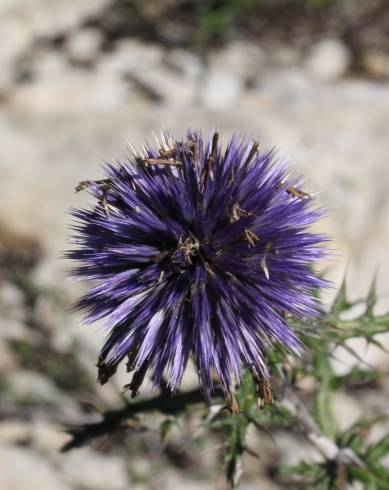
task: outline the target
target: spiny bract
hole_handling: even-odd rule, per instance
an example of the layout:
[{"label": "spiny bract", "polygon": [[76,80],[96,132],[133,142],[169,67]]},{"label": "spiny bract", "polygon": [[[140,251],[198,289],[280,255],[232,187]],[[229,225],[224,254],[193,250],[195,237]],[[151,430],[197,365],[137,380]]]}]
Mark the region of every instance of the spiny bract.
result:
[{"label": "spiny bract", "polygon": [[119,363],[126,357],[128,370],[134,372],[128,388],[136,395],[148,371],[156,386],[164,382],[173,391],[178,389],[188,360],[192,357],[205,396],[209,397],[216,383],[231,397],[244,369],[249,370],[255,380],[259,396],[267,402],[271,400],[265,350],[271,343],[279,343],[294,353],[299,350],[300,342],[287,324],[287,315],[314,316],[321,311],[312,291],[326,284],[313,271],[312,265],[325,254],[322,244],[326,238],[307,229],[323,213],[312,206],[313,198],[300,189],[301,179],[288,179],[286,164],[275,162],[272,151],[261,151],[257,142],[232,137],[223,151],[217,131],[211,134],[209,141],[205,141],[199,132],[189,131],[181,142],[164,133],[155,149],[148,146],[138,153],[134,150],[127,162],[105,167],[107,179],[82,182],[76,190],[88,188],[98,201],[91,209],[73,210],[76,249],[66,255],[80,263],[72,272],[78,278],[97,281],[97,285],[78,301],[76,308],[86,311],[86,321],[91,322],[105,318],[109,333],[98,360],[99,381],[104,384],[114,373]]}]

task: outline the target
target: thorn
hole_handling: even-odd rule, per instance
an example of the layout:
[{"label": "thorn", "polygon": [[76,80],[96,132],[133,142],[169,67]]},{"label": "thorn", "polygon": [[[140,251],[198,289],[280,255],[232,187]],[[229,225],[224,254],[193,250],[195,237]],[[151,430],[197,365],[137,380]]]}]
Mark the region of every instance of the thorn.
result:
[{"label": "thorn", "polygon": [[245,172],[247,168],[250,163],[258,151],[259,143],[255,141],[254,142],[248,156],[243,165],[243,169]]},{"label": "thorn", "polygon": [[157,158],[146,158],[145,161],[146,163],[159,165],[178,166],[182,165],[182,162],[178,160],[171,159]]},{"label": "thorn", "polygon": [[269,252],[271,247],[271,243],[267,243],[265,247],[264,254],[261,260],[260,264],[263,271],[268,281],[270,277],[269,272],[267,265],[267,260],[266,262],[268,252]]},{"label": "thorn", "polygon": [[259,240],[259,237],[252,231],[248,229],[246,229],[244,233],[245,233],[245,237],[247,241],[248,241],[250,246],[255,247],[256,242],[260,241]]},{"label": "thorn", "polygon": [[157,283],[158,284],[160,284],[163,280],[165,273],[165,272],[163,269],[160,273]]}]

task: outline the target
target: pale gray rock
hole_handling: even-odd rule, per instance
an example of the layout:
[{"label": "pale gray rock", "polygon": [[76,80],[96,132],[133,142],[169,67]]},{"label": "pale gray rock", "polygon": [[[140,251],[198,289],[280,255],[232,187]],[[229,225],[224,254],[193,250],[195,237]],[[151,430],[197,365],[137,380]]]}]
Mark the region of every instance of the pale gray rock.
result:
[{"label": "pale gray rock", "polygon": [[[17,367],[17,363],[15,359],[10,350],[3,340],[4,339],[0,339],[0,372],[1,370],[3,376],[5,376],[7,372]],[[0,328],[1,330],[2,326],[0,323]]]},{"label": "pale gray rock", "polygon": [[62,454],[57,452],[69,441],[70,437],[65,431],[65,428],[44,420],[37,419],[30,423],[29,426],[30,431],[29,435],[32,441],[32,443],[37,452],[46,455],[55,461],[62,458]]},{"label": "pale gray rock", "polygon": [[9,316],[7,317],[0,316],[0,341],[6,342],[17,341],[27,341],[33,337],[33,335],[25,324],[20,319],[16,319]]},{"label": "pale gray rock", "polygon": [[202,74],[204,70],[204,66],[198,56],[186,50],[178,48],[176,48],[168,51],[166,55],[166,63],[168,67],[173,69],[177,72],[181,74],[185,77],[190,80],[198,80]]},{"label": "pale gray rock", "polygon": [[61,51],[58,50],[42,49],[40,50],[36,50],[30,60],[30,69],[33,83],[38,83],[44,80],[50,80],[56,83],[61,81],[61,79],[66,78],[73,69]]},{"label": "pale gray rock", "polygon": [[0,444],[9,444],[22,443],[26,441],[30,438],[30,432],[31,424],[18,420],[7,420],[0,423]]},{"label": "pale gray rock", "polygon": [[32,40],[29,30],[22,25],[16,20],[11,18],[9,19],[0,11],[0,38],[8,42],[0,42],[0,64],[1,68],[0,75],[0,95],[6,93],[9,88],[15,80],[17,73],[17,63],[25,50],[27,50]]},{"label": "pale gray rock", "polygon": [[7,381],[12,398],[23,403],[26,402],[39,403],[53,405],[69,405],[70,401],[60,392],[48,378],[34,371],[22,370],[18,370],[8,374]]},{"label": "pale gray rock", "polygon": [[235,41],[228,44],[224,49],[212,51],[209,55],[209,63],[211,70],[223,72],[227,72],[244,81],[245,83],[252,82],[262,74],[265,68],[266,60],[266,55],[260,46],[251,42],[239,41]]},{"label": "pale gray rock", "polygon": [[322,457],[318,451],[305,439],[286,431],[279,431],[274,434],[274,442],[276,446],[280,451],[281,460],[283,465],[295,465],[302,461],[321,461]]},{"label": "pale gray rock", "polygon": [[277,67],[269,71],[265,71],[263,75],[254,88],[260,97],[264,97],[277,98],[286,104],[290,105],[298,103],[304,98],[311,94],[314,89],[310,80],[305,71],[297,67]]},{"label": "pale gray rock", "polygon": [[12,21],[18,24],[30,38],[45,37],[49,37],[76,27],[82,23],[86,19],[102,10],[105,6],[109,4],[109,0],[57,0],[53,2],[50,0],[30,0],[27,2],[24,0],[8,0],[1,2],[0,9],[0,15],[1,25]]},{"label": "pale gray rock", "polygon": [[82,21],[98,11],[108,4],[108,0],[59,0],[54,2],[50,0],[8,0],[0,2],[0,37],[3,41],[0,47],[0,93],[7,93],[19,72],[19,61],[28,51],[36,41],[42,38],[54,36],[78,26]]},{"label": "pale gray rock", "polygon": [[312,48],[305,63],[305,66],[308,72],[315,78],[319,80],[331,82],[340,78],[346,74],[352,60],[351,52],[345,44],[336,38],[328,38],[320,41]]},{"label": "pale gray rock", "polygon": [[204,106],[208,109],[220,111],[226,111],[236,107],[243,92],[244,86],[243,82],[240,77],[229,71],[217,70],[210,70],[207,74],[203,82],[201,98]]},{"label": "pale gray rock", "polygon": [[380,79],[389,79],[389,56],[387,53],[379,51],[372,51],[364,54],[362,58],[362,65],[365,70],[367,74],[373,78]]},{"label": "pale gray rock", "polygon": [[7,446],[0,446],[0,490],[40,490],[44,489],[57,490],[70,490],[71,487],[64,483],[56,468],[50,466],[46,460],[26,448]]},{"label": "pale gray rock", "polygon": [[104,39],[101,31],[93,28],[85,28],[83,29],[72,33],[65,43],[65,50],[68,57],[72,62],[83,64],[89,64],[95,62],[98,56]]},{"label": "pale gray rock", "polygon": [[25,313],[24,296],[22,291],[16,286],[10,282],[5,280],[0,282],[0,311],[1,315],[7,317],[11,317],[15,319],[25,319]]},{"label": "pale gray rock", "polygon": [[118,41],[113,51],[105,54],[99,61],[98,65],[100,72],[123,76],[127,76],[135,72],[142,72],[145,70],[159,66],[162,62],[164,55],[164,51],[159,45],[147,44],[135,39],[125,39]]},{"label": "pale gray rock", "polygon": [[171,106],[175,105],[180,106],[189,106],[193,104],[197,91],[197,86],[195,81],[186,79],[181,75],[163,66],[158,66],[133,72],[130,78],[135,84],[135,85],[145,96],[157,101],[165,103]]},{"label": "pale gray rock", "polygon": [[345,393],[339,391],[332,397],[331,404],[333,411],[336,425],[341,432],[346,431],[347,430],[362,417],[363,419],[364,413],[364,408],[359,399],[351,396]]},{"label": "pale gray rock", "polygon": [[102,455],[94,452],[88,448],[81,448],[62,455],[59,461],[62,473],[73,487],[80,488],[87,490],[127,490],[129,486],[126,467],[122,459],[106,454]]},{"label": "pale gray rock", "polygon": [[108,112],[116,109],[127,102],[129,94],[129,88],[127,83],[114,75],[108,76],[81,69],[68,70],[66,76],[58,77],[56,73],[52,78],[48,77],[38,79],[28,84],[23,84],[16,87],[9,93],[8,102],[17,110],[22,110],[37,114],[66,116],[97,112]]}]

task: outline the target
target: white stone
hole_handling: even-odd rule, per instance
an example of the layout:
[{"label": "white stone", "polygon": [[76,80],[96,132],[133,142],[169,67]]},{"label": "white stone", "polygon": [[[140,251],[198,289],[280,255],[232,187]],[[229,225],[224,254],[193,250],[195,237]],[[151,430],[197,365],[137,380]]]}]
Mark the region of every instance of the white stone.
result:
[{"label": "white stone", "polygon": [[151,44],[147,44],[135,39],[124,39],[117,43],[113,51],[102,56],[98,64],[100,71],[104,73],[112,73],[116,75],[126,76],[134,72],[142,72],[147,69],[155,67],[161,63],[164,55],[164,52],[160,46]]},{"label": "white stone", "polygon": [[51,490],[70,490],[70,487],[64,483],[56,468],[50,466],[47,461],[35,454],[30,450],[25,448],[0,446],[0,490],[40,490],[44,489]]},{"label": "white stone", "polygon": [[197,80],[201,75],[204,69],[204,66],[200,60],[198,56],[188,51],[183,49],[176,48],[169,50],[166,56],[166,62],[169,68],[172,68],[182,75],[190,80]]},{"label": "white stone", "polygon": [[18,370],[8,374],[7,378],[7,382],[9,385],[9,390],[17,400],[23,400],[53,404],[57,405],[64,404],[67,402],[65,398],[49,379],[37,372],[25,370]]},{"label": "white stone", "polygon": [[305,64],[307,71],[314,77],[323,81],[333,81],[338,79],[345,75],[351,63],[351,54],[346,45],[337,39],[327,38],[329,39],[324,39],[317,43],[311,50]]},{"label": "white stone", "polygon": [[62,455],[60,461],[62,472],[73,487],[78,487],[90,490],[127,490],[129,486],[126,467],[123,460],[118,457],[112,456],[106,454],[102,455],[94,452],[88,448],[76,449]]},{"label": "white stone", "polygon": [[[38,83],[42,80],[51,80],[59,83],[62,79],[67,77],[72,68],[61,51],[55,50],[38,50],[30,62],[31,71],[34,82],[31,83]],[[26,87],[30,85],[30,83],[26,83]]]},{"label": "white stone", "polygon": [[19,68],[18,63],[20,58],[26,54],[35,41],[43,37],[49,37],[77,26],[84,19],[103,8],[110,0],[58,0],[54,2],[50,0],[16,0],[8,1],[0,1],[0,38],[2,42],[0,46],[0,93],[7,93],[17,74]]},{"label": "white stone", "polygon": [[9,94],[8,101],[15,109],[41,114],[77,115],[94,112],[106,112],[114,110],[126,103],[128,95],[128,84],[117,77],[97,74],[92,71],[79,69],[72,69],[66,76],[40,79],[28,84],[24,84],[17,87]]},{"label": "white stone", "polygon": [[78,63],[91,63],[96,60],[103,42],[103,36],[101,32],[93,28],[85,28],[72,34],[67,40],[65,44],[65,48],[68,58],[72,61]]},{"label": "white stone", "polygon": [[331,404],[334,415],[336,422],[336,424],[340,431],[344,431],[348,429],[359,419],[363,416],[363,407],[358,399],[356,399],[344,393],[339,391],[333,395]]},{"label": "white stone", "polygon": [[6,281],[0,281],[0,310],[2,314],[7,317],[20,318],[25,318],[24,305],[24,295],[20,289],[10,282]]},{"label": "white stone", "polygon": [[14,341],[25,341],[31,339],[32,335],[27,326],[19,319],[15,319],[8,316],[0,316],[0,340],[5,342]]},{"label": "white stone", "polygon": [[[0,370],[1,372],[4,377],[5,373],[11,370],[16,368],[17,364],[15,359],[7,345],[3,342],[3,339],[0,339]],[[1,330],[2,326],[0,323],[0,328]]]},{"label": "white stone", "polygon": [[265,54],[259,45],[250,42],[242,41],[234,41],[227,45],[225,48],[216,50],[209,55],[209,63],[211,70],[214,70],[232,73],[235,76],[240,78],[246,82],[251,82],[261,75],[264,69],[266,58]]},{"label": "white stone", "polygon": [[81,24],[86,19],[102,10],[105,6],[109,4],[109,0],[57,0],[54,2],[51,0],[18,0],[12,0],[3,5],[3,0],[0,5],[0,15],[1,25],[10,21],[15,21],[34,37],[52,36],[64,31],[69,30]]},{"label": "white stone", "polygon": [[[54,457],[59,450],[70,440],[70,435],[65,432],[65,428],[53,424],[47,421],[38,419],[33,421],[30,425],[30,434],[34,447],[38,451]],[[58,456],[62,459],[62,454]]]},{"label": "white stone", "polygon": [[17,420],[7,420],[4,422],[0,423],[0,444],[9,443],[13,443],[24,442],[28,440],[30,436],[30,424]]},{"label": "white stone", "polygon": [[144,90],[145,94],[149,93],[152,99],[154,97],[170,105],[187,106],[191,105],[194,101],[196,93],[196,85],[194,81],[188,80],[182,76],[162,66],[155,66],[148,69],[146,68],[133,73],[131,79],[136,82],[137,89]]},{"label": "white stone", "polygon": [[205,107],[213,110],[226,111],[231,109],[237,105],[243,92],[243,84],[240,78],[228,71],[214,70],[208,73],[204,81],[204,84],[202,88],[202,101]]}]

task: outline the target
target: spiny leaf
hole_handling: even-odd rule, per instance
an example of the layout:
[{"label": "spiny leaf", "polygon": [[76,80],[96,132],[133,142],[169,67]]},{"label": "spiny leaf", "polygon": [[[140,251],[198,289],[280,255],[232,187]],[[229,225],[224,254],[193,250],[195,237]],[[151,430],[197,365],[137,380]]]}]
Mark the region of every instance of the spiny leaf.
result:
[{"label": "spiny leaf", "polygon": [[330,315],[336,317],[338,317],[341,312],[351,307],[353,305],[347,300],[346,289],[346,272],[345,274],[342,283],[340,287],[337,295],[333,303],[330,311]]},{"label": "spiny leaf", "polygon": [[376,287],[377,279],[377,271],[376,271],[373,278],[369,291],[366,302],[367,305],[367,309],[365,315],[370,318],[374,318],[373,310],[375,305],[377,301]]},{"label": "spiny leaf", "polygon": [[386,435],[376,443],[369,446],[366,452],[365,457],[368,463],[378,463],[385,455],[389,454],[389,439],[388,435]]}]

